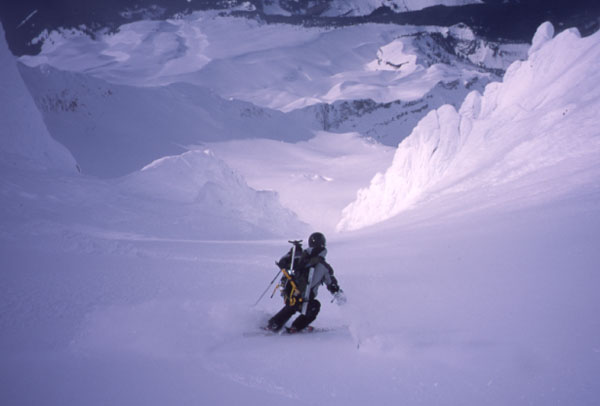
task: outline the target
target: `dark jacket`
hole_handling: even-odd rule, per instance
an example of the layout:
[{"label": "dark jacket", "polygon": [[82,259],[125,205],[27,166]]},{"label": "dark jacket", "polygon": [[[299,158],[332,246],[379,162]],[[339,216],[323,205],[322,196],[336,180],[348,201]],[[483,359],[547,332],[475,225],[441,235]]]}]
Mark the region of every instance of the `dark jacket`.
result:
[{"label": "dark jacket", "polygon": [[[295,286],[298,290],[295,290],[293,296],[299,298],[306,298],[306,288],[309,290],[308,298],[313,299],[317,296],[319,287],[324,284],[333,295],[340,290],[332,267],[325,260],[327,252],[326,248],[308,248],[303,251],[297,250],[295,257],[292,275]],[[284,275],[280,284],[284,287],[282,294],[288,304],[293,290],[291,284]],[[279,260],[278,265],[287,271],[291,268],[291,251]]]}]

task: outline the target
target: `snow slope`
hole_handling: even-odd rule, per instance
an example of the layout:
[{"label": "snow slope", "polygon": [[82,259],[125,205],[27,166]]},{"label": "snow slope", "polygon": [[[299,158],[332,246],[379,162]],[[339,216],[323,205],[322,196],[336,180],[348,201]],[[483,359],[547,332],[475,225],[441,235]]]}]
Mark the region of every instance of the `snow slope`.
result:
[{"label": "snow slope", "polygon": [[230,166],[243,175],[251,187],[261,190],[273,190],[277,192],[283,205],[291,209],[303,221],[312,227],[326,233],[333,232],[341,217],[341,211],[354,196],[358,187],[369,181],[373,174],[384,169],[390,165],[394,149],[366,140],[356,133],[339,134],[320,132],[311,140],[293,144],[267,140],[239,140],[209,143],[209,148]]},{"label": "snow slope", "polygon": [[58,250],[75,251],[95,250],[95,239],[109,239],[121,236],[142,240],[168,238],[174,239],[225,240],[272,238],[308,229],[306,225],[298,220],[296,215],[280,205],[276,192],[258,191],[249,187],[242,178],[222,161],[202,151],[190,151],[179,156],[164,158],[141,171],[117,179],[103,180],[88,177],[58,176],[51,173],[17,170],[3,162],[0,221],[2,225],[2,236],[12,242],[18,241],[28,248],[36,238],[54,242]]},{"label": "snow slope", "polygon": [[[276,273],[272,262],[288,248],[285,240],[257,242],[154,238],[110,232],[95,236],[85,233],[48,237],[37,235],[0,244],[2,268],[0,335],[2,402],[8,404],[134,404],[262,404],[266,403],[356,405],[366,402],[453,405],[520,405],[558,403],[594,405],[598,398],[598,339],[600,332],[597,318],[599,190],[588,187],[588,193],[573,193],[561,202],[552,202],[532,209],[506,210],[502,205],[471,215],[456,215],[452,220],[431,218],[432,206],[416,210],[413,218],[429,218],[428,222],[401,219],[342,237],[328,233],[330,260],[350,301],[347,308],[336,308],[322,290],[322,312],[315,325],[351,328],[314,336],[280,337],[245,336],[279,308],[279,299],[265,299],[254,309],[250,307]],[[288,235],[305,239],[306,233]]]},{"label": "snow slope", "polygon": [[62,146],[52,139],[44,123],[41,115],[26,89],[17,69],[17,61],[10,52],[4,38],[4,30],[0,26],[0,76],[3,81],[3,87],[0,93],[0,104],[2,112],[0,116],[0,136],[2,140],[0,147],[3,163],[11,165],[20,165],[24,164],[42,169],[51,169],[69,172],[75,172],[76,164],[70,153]]},{"label": "snow slope", "polygon": [[356,229],[390,218],[422,201],[451,193],[482,192],[482,188],[490,189],[507,182],[524,183],[528,177],[557,177],[552,169],[560,166],[561,188],[549,183],[546,187],[538,186],[534,196],[529,188],[523,188],[522,197],[530,200],[542,200],[551,195],[564,193],[581,180],[575,174],[585,169],[594,180],[600,152],[595,101],[600,93],[597,68],[600,57],[599,34],[582,39],[576,30],[566,30],[550,41],[554,29],[547,23],[540,27],[533,41],[534,47],[527,61],[514,63],[508,70],[502,83],[490,83],[482,95],[477,92],[470,93],[458,111],[451,106],[444,106],[429,113],[415,128],[410,136],[400,144],[390,168],[374,177],[369,187],[360,190],[355,201],[344,209],[343,218],[339,225],[339,229]]}]

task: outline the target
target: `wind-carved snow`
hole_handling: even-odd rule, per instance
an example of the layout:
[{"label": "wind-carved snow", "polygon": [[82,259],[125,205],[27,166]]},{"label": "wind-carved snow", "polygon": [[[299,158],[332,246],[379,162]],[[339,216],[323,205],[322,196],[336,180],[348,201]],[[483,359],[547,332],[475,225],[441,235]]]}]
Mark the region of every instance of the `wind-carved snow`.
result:
[{"label": "wind-carved snow", "polygon": [[459,145],[453,141],[458,131],[459,117],[455,109],[451,106],[446,105],[428,114],[419,124],[407,139],[400,144],[391,167],[385,174],[378,173],[371,181],[369,188],[360,190],[354,203],[344,209],[342,219],[337,228],[341,229],[356,229],[389,218],[398,212],[411,206],[420,196],[432,180],[442,178]]},{"label": "wind-carved snow", "polygon": [[554,36],[554,28],[552,24],[548,22],[544,22],[537,30],[533,38],[531,46],[528,52],[528,56],[532,54],[538,50],[547,42],[551,40]]},{"label": "wind-carved snow", "polygon": [[[338,229],[343,230],[358,229],[390,218],[424,200],[434,198],[436,194],[487,187],[521,179],[538,170],[564,164],[560,169],[565,173],[584,163],[592,166],[600,151],[596,121],[597,109],[595,102],[600,94],[600,74],[597,68],[600,61],[600,33],[582,39],[576,29],[567,30],[550,40],[553,30],[550,23],[544,23],[536,33],[532,42],[537,49],[531,53],[527,61],[513,63],[506,72],[503,83],[490,83],[482,96],[477,92],[470,92],[458,112],[453,106],[443,106],[428,114],[399,146],[391,166],[386,172],[377,174],[372,180],[370,186],[358,191],[356,200],[345,208]],[[522,197],[528,197],[525,190]]]},{"label": "wind-carved snow", "polygon": [[[251,230],[244,233],[267,231],[275,235],[284,230],[290,231],[304,228],[293,213],[281,206],[277,193],[269,191],[258,191],[249,187],[243,177],[218,158],[209,150],[192,150],[180,155],[161,158],[148,165],[141,170],[133,173],[119,180],[118,184],[123,193],[144,200],[157,200],[167,206],[174,203],[192,209],[182,217],[189,216],[190,224],[198,228],[194,219],[194,213],[206,213],[214,218],[208,227],[218,229],[225,226],[224,222],[238,225],[240,233],[244,228]],[[213,221],[220,218],[221,225],[217,226]],[[171,217],[177,213],[170,213]]]}]

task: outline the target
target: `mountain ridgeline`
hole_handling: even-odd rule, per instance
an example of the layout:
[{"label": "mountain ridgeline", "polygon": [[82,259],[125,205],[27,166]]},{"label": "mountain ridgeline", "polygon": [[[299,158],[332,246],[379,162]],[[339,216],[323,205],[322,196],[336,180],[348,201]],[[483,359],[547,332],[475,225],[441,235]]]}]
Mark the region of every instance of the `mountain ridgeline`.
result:
[{"label": "mountain ridgeline", "polygon": [[520,42],[530,40],[539,24],[549,20],[559,30],[569,27],[577,27],[583,36],[591,34],[600,28],[600,3],[583,0],[563,1],[559,0],[507,1],[489,0],[482,2],[466,0],[435,0],[424,2],[390,1],[386,2],[378,1],[361,2],[356,0],[351,1],[327,0],[308,1],[270,0],[200,0],[175,2],[164,0],[108,0],[100,2],[93,0],[61,0],[49,2],[44,0],[27,0],[18,2],[0,2],[0,19],[4,27],[11,52],[17,56],[39,53],[41,42],[35,39],[45,30],[50,31],[60,28],[83,28],[91,35],[102,29],[117,30],[122,24],[147,19],[165,19],[187,14],[200,10],[215,10],[256,19],[269,23],[283,23],[314,26],[338,26],[372,22],[379,23],[446,26],[464,23],[474,28],[477,34],[488,39],[500,39]]}]

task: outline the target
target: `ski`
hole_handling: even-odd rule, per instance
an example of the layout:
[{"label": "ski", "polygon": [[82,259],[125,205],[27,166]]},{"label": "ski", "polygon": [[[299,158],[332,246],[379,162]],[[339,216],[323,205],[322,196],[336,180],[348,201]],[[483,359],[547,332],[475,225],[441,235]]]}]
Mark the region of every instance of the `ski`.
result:
[{"label": "ski", "polygon": [[295,332],[290,332],[288,329],[284,328],[278,331],[272,331],[265,328],[258,331],[247,332],[243,333],[243,337],[269,336],[285,336],[308,335],[318,333],[326,333],[341,330],[348,327],[344,326],[336,327],[317,327],[309,326],[301,331]]}]

